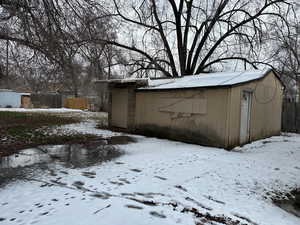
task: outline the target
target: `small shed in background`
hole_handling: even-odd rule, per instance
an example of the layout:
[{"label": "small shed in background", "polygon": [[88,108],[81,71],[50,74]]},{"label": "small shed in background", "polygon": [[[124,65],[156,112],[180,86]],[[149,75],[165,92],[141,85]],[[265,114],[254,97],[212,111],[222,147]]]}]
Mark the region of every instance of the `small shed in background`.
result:
[{"label": "small shed in background", "polygon": [[16,92],[12,90],[4,89],[0,89],[0,108],[31,108],[31,105],[32,107],[30,96],[32,95],[29,93],[22,93]]},{"label": "small shed in background", "polygon": [[117,127],[129,132],[172,139],[187,142],[230,149],[236,146],[245,144],[251,141],[275,135],[279,135],[281,131],[281,121],[283,90],[283,85],[276,73],[271,70],[259,71],[234,72],[203,74],[173,79],[159,79],[155,80],[141,79],[115,80],[109,81],[110,92],[109,125],[113,128]]}]

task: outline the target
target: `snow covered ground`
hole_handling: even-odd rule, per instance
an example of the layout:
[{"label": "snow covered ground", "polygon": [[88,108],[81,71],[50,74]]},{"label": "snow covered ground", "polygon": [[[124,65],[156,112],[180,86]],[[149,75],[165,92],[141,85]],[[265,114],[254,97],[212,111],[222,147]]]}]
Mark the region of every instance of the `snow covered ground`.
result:
[{"label": "snow covered ground", "polygon": [[[0,225],[18,224],[61,225],[71,224],[76,225],[134,225],[181,224],[186,225],[193,224],[224,224],[219,218],[225,218],[225,224],[232,224],[236,221],[241,221],[237,224],[264,225],[300,225],[300,219],[286,212],[273,204],[270,198],[278,192],[285,192],[300,186],[300,135],[292,134],[287,134],[280,136],[258,141],[231,152],[221,149],[205,147],[160,139],[135,136],[137,142],[118,146],[125,154],[111,161],[87,168],[77,169],[67,168],[58,163],[50,164],[48,168],[33,177],[30,181],[18,180],[12,182],[0,189]],[[82,132],[102,135],[106,137],[120,134],[104,130],[94,129],[95,122],[88,121],[77,125],[66,125],[64,129],[74,129]],[[209,221],[204,219],[206,214],[213,218]]]},{"label": "snow covered ground", "polygon": [[18,108],[0,108],[0,111],[17,112],[40,112],[53,113],[57,113],[74,112],[84,112],[81,110],[65,108],[53,108],[44,109],[36,108],[32,109]]}]

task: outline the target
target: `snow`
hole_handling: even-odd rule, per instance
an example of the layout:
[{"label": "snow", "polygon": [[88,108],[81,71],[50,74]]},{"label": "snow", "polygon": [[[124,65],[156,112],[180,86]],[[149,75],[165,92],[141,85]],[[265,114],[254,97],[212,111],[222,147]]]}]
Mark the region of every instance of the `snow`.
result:
[{"label": "snow", "polygon": [[136,83],[138,82],[142,83],[146,83],[148,82],[148,78],[138,78],[131,77],[122,79],[117,79],[101,80],[96,80],[93,82],[98,83]]},{"label": "snow", "polygon": [[252,71],[232,72],[220,72],[216,73],[202,74],[191,76],[185,76],[181,78],[169,79],[165,79],[149,80],[149,87],[144,87],[138,89],[140,90],[144,90],[167,89],[175,89],[186,88],[205,87],[226,86],[230,86],[251,81],[256,80],[262,78],[267,74],[269,70],[250,70]]},{"label": "snow", "polygon": [[[300,186],[300,135],[294,134],[285,134],[262,140],[237,148],[230,152],[222,149],[206,147],[161,139],[138,136],[133,136],[138,142],[118,146],[125,154],[111,161],[87,168],[77,169],[65,168],[62,164],[56,163],[47,165],[48,169],[42,170],[29,181],[16,180],[0,189],[0,205],[1,209],[0,218],[6,218],[1,224],[19,224],[60,225],[71,224],[81,225],[89,224],[138,225],[176,224],[193,225],[200,220],[194,217],[192,213],[181,213],[182,208],[197,208],[202,214],[207,212],[213,215],[223,215],[250,225],[300,225],[300,219],[284,211],[273,204],[270,198],[277,192],[285,192]],[[95,122],[89,121],[80,124],[63,126],[66,129],[106,136],[121,135],[110,131],[95,129]],[[156,206],[142,204],[136,200],[144,200],[156,202]],[[77,189],[73,184],[77,181],[84,182],[83,189]],[[93,178],[84,175],[85,171],[95,174]],[[174,209],[169,203],[177,203],[178,207]],[[140,208],[129,208],[125,205],[135,206]],[[215,223],[203,222],[203,224],[219,224]],[[98,197],[92,196],[98,193]]]},{"label": "snow", "polygon": [[[79,132],[83,134],[91,134],[100,136],[104,138],[109,137],[121,135],[123,133],[113,132],[109,130],[100,129],[94,128],[97,126],[97,122],[93,120],[88,120],[90,121],[86,121],[79,123],[66,125],[62,126],[62,129],[64,129],[68,131],[75,131]],[[104,112],[102,116],[101,114],[101,117],[108,116]]]},{"label": "snow", "polygon": [[83,112],[82,110],[76,109],[60,108],[49,108],[45,109],[37,108],[32,109],[18,108],[0,108],[0,111],[17,112],[42,112],[53,113],[57,113],[74,112]]}]

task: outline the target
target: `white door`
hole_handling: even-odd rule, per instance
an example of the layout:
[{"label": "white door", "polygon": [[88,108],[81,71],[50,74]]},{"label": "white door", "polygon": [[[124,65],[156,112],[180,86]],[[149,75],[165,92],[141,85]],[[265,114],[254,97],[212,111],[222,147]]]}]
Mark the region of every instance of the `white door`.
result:
[{"label": "white door", "polygon": [[250,126],[251,112],[252,94],[252,93],[247,91],[243,91],[242,95],[241,104],[241,112],[240,131],[240,144],[244,144],[249,142],[250,140]]}]

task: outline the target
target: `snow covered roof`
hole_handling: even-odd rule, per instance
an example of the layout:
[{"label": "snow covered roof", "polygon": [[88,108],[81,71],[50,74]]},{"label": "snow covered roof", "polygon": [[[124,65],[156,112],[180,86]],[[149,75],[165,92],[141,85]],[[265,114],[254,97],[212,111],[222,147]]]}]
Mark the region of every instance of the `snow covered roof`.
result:
[{"label": "snow covered roof", "polygon": [[98,83],[117,83],[121,84],[132,83],[144,83],[148,81],[148,79],[146,78],[126,78],[124,79],[117,79],[101,80],[96,80],[93,82]]},{"label": "snow covered roof", "polygon": [[0,92],[14,92],[12,90],[8,89],[0,89]]},{"label": "snow covered roof", "polygon": [[14,93],[25,96],[29,96],[32,94],[30,93],[23,93],[19,92],[9,89],[0,89],[0,92],[5,92]]},{"label": "snow covered roof", "polygon": [[20,95],[25,96],[31,96],[31,93],[19,93]]},{"label": "snow covered roof", "polygon": [[266,76],[271,70],[251,70],[253,71],[231,72],[221,72],[195,75],[191,76],[186,76],[179,78],[148,80],[148,86],[139,88],[138,90],[150,90],[173,89],[191,88],[206,87],[214,87],[231,86],[248,82],[260,79]]}]

